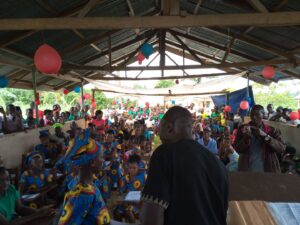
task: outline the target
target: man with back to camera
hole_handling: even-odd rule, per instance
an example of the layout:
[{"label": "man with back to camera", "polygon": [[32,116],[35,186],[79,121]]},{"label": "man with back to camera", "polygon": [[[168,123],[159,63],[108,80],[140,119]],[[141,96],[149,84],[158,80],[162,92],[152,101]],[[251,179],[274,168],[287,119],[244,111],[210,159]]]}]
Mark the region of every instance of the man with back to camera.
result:
[{"label": "man with back to camera", "polygon": [[228,206],[228,179],[226,171],[224,167],[216,157],[192,138],[192,131],[193,121],[190,112],[186,109],[179,106],[175,106],[167,111],[160,124],[160,130],[159,134],[163,144],[154,152],[150,162],[150,167],[145,187],[142,193],[142,198],[143,204],[140,217],[141,225],[225,225]]}]

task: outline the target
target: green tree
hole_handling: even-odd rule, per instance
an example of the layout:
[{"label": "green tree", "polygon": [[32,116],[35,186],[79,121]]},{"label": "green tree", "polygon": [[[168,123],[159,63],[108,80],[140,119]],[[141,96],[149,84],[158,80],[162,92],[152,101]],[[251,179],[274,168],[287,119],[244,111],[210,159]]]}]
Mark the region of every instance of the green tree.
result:
[{"label": "green tree", "polygon": [[166,88],[171,87],[175,85],[175,81],[171,80],[161,80],[157,82],[155,86],[155,88]]},{"label": "green tree", "polygon": [[254,84],[253,87],[254,97],[256,104],[259,104],[265,107],[270,103],[273,104],[275,108],[279,106],[290,108],[294,110],[296,110],[297,107],[296,102],[292,93],[290,93],[289,88],[285,86],[287,85],[281,84],[272,84],[269,86],[265,86],[257,84]]}]

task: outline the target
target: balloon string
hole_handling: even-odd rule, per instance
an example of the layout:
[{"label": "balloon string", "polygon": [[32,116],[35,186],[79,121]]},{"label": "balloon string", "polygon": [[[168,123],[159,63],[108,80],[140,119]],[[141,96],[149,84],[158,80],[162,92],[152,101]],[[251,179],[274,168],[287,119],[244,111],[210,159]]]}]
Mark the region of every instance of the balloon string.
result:
[{"label": "balloon string", "polygon": [[47,43],[46,42],[44,31],[41,31],[41,34],[43,43]]}]

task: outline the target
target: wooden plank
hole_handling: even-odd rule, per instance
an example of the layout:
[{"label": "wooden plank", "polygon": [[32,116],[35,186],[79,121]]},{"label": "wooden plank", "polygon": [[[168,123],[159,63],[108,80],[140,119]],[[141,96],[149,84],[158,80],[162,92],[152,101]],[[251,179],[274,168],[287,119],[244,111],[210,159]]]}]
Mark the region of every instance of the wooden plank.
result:
[{"label": "wooden plank", "polygon": [[155,16],[151,17],[147,16],[141,17],[101,17],[79,18],[70,17],[66,18],[37,18],[15,19],[0,19],[0,30],[38,30],[36,29],[49,30],[76,29],[120,29],[143,28],[163,28],[186,27],[200,27],[229,26],[233,27],[248,26],[262,27],[277,26],[291,26],[300,25],[300,11],[293,11],[291,12],[261,13],[227,14],[201,15],[190,15],[185,17],[177,16]]},{"label": "wooden plank", "polygon": [[[283,60],[271,60],[253,61],[249,62],[231,63],[212,64],[196,65],[189,65],[181,66],[183,65],[175,66],[163,66],[165,67],[157,66],[152,66],[147,68],[142,66],[133,66],[127,67],[121,66],[112,68],[112,71],[121,71],[125,70],[130,71],[139,71],[144,69],[151,70],[158,70],[165,69],[163,70],[192,69],[201,69],[216,68],[220,69],[227,68],[236,68],[249,67],[266,65],[287,64],[292,64],[290,61],[281,59]],[[72,65],[64,65],[63,67],[64,69],[79,70],[95,70],[93,71],[102,70],[106,70],[107,68],[96,66],[73,65]],[[300,61],[297,61],[297,66],[300,62]]]},{"label": "wooden plank", "polygon": [[248,201],[259,200],[271,202],[300,202],[300,191],[299,193],[300,177],[293,175],[272,173],[244,172],[230,172],[229,175],[229,183],[230,187],[229,200],[232,201]]},{"label": "wooden plank", "polygon": [[[117,81],[124,80],[130,80],[134,81],[143,80],[162,80],[175,79],[179,79],[186,78],[181,75],[177,75],[160,77],[138,77],[140,78],[134,77],[112,77],[114,78],[109,77],[105,77],[101,75],[100,76],[96,75],[92,76],[94,80],[119,80]],[[230,75],[234,75],[235,74],[227,73],[217,73],[213,74],[209,73],[211,74],[203,74],[191,75],[187,78],[191,78],[210,77],[214,77]],[[236,73],[239,74],[241,73]]]}]

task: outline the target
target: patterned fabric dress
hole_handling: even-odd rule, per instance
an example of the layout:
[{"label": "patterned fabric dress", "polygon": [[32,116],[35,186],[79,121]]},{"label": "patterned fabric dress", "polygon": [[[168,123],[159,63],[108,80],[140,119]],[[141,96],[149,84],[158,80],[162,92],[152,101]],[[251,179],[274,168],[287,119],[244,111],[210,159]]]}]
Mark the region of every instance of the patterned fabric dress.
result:
[{"label": "patterned fabric dress", "polygon": [[[121,193],[127,193],[131,191],[142,191],[144,187],[146,179],[146,175],[144,173],[140,173],[135,177],[131,178],[130,175],[126,174],[128,175],[122,177],[119,182],[120,190]],[[137,217],[139,213],[139,208],[133,205],[128,205],[126,208],[122,205],[118,205],[116,208],[116,210],[119,214],[124,215],[128,209],[129,210],[132,211],[135,216]]]},{"label": "patterned fabric dress", "polygon": [[31,175],[33,174],[29,171],[31,170],[26,170],[21,176],[19,183],[24,185],[24,193],[33,193],[37,190],[41,188],[46,187],[49,182],[50,184],[53,180],[53,174],[51,174],[49,170],[44,170],[37,176]]},{"label": "patterned fabric dress", "polygon": [[75,185],[71,191],[67,195],[66,193],[63,209],[58,225],[105,225],[110,223],[110,217],[104,201],[98,188],[94,185],[85,185],[80,183]]}]

